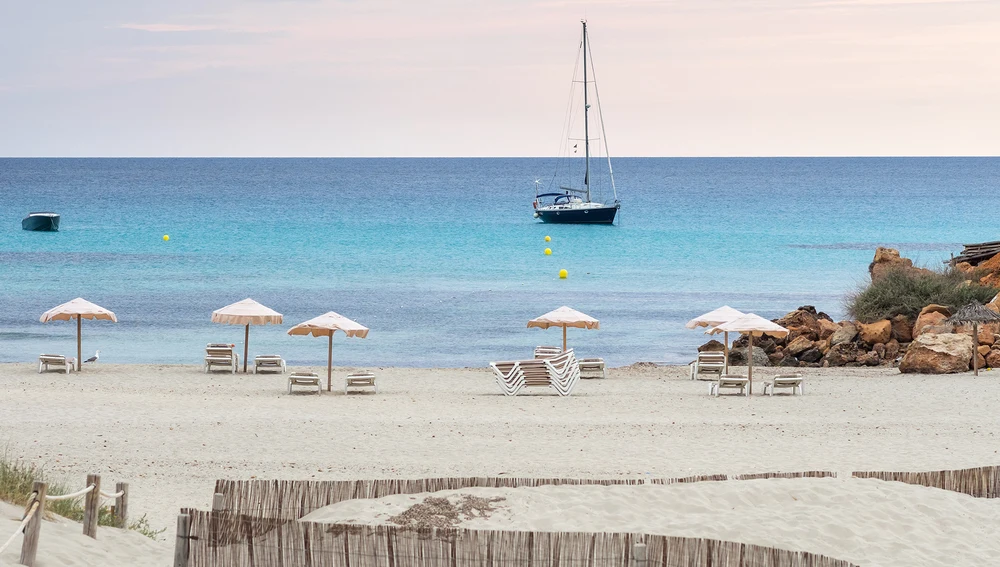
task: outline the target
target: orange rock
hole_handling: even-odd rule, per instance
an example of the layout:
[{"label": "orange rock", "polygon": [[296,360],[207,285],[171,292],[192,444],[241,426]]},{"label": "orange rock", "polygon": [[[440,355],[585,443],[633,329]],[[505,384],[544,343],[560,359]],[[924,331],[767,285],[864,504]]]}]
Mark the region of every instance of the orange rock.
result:
[{"label": "orange rock", "polygon": [[942,325],[948,316],[936,311],[931,311],[926,313],[922,313],[917,319],[912,331],[913,339],[915,339],[925,332],[926,329],[932,327]]},{"label": "orange rock", "polygon": [[987,355],[991,350],[991,347],[988,345],[980,345],[977,349],[978,353],[983,356]]},{"label": "orange rock", "polygon": [[868,324],[858,323],[859,335],[864,342],[870,345],[881,343],[885,343],[889,341],[891,336],[891,322],[887,319]]},{"label": "orange rock", "polygon": [[986,362],[986,366],[992,368],[996,368],[1000,367],[1000,350],[991,350],[985,357]]},{"label": "orange rock", "polygon": [[875,252],[875,256],[869,267],[869,271],[872,281],[877,281],[882,278],[887,274],[893,271],[901,270],[912,273],[921,274],[925,273],[929,274],[933,272],[924,268],[917,268],[913,267],[912,260],[901,257],[898,250],[890,248],[878,247]]},{"label": "orange rock", "polygon": [[942,305],[934,304],[930,304],[921,309],[918,318],[923,315],[927,313],[935,312],[943,314],[947,317],[952,315],[952,311],[947,307]]},{"label": "orange rock", "polygon": [[819,339],[826,339],[833,335],[836,331],[840,329],[840,325],[826,319],[818,319],[819,333]]},{"label": "orange rock", "polygon": [[900,372],[907,373],[913,372],[934,374],[964,372],[969,370],[973,352],[971,337],[961,334],[941,334],[935,335],[928,334],[917,336],[908,348],[899,365]]}]

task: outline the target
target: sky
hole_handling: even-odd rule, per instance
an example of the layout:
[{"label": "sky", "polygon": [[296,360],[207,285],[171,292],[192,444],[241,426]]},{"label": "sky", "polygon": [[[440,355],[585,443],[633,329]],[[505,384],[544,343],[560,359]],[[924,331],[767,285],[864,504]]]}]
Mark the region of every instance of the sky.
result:
[{"label": "sky", "polygon": [[558,153],[580,34],[580,19],[587,19],[611,156],[1000,155],[1000,0],[493,0],[188,0],[158,1],[0,0],[0,156],[298,156],[351,157],[550,156]]}]

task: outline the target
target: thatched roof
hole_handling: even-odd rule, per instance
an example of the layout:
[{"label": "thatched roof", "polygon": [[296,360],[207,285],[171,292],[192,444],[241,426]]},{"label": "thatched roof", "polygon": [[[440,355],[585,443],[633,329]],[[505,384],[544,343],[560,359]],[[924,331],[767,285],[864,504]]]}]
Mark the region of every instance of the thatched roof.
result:
[{"label": "thatched roof", "polygon": [[951,323],[964,323],[981,322],[1000,321],[1000,315],[981,304],[975,301],[973,301],[957,310],[947,321]]}]

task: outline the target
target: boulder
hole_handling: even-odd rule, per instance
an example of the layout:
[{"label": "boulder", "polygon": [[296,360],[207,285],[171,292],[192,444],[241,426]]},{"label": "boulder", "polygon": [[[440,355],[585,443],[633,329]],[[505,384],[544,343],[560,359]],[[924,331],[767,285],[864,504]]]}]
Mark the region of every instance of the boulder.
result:
[{"label": "boulder", "polygon": [[835,332],[834,332],[830,338],[830,342],[831,346],[835,346],[852,341],[858,333],[858,331],[855,325],[851,323],[845,323]]},{"label": "boulder", "polygon": [[779,325],[786,328],[797,327],[807,327],[818,332],[818,318],[814,306],[802,306],[796,310],[787,314],[781,318],[775,321]]},{"label": "boulder", "polygon": [[793,356],[797,356],[804,351],[814,347],[813,341],[802,335],[800,335],[793,340],[785,347],[785,351]]},{"label": "boulder", "polygon": [[991,347],[988,345],[980,345],[977,349],[978,353],[984,357],[991,351]]},{"label": "boulder", "polygon": [[702,345],[696,350],[699,352],[725,352],[725,346],[719,341],[713,339]]},{"label": "boulder", "polygon": [[985,357],[986,366],[992,368],[1000,368],[1000,350],[991,350]]},{"label": "boulder", "polygon": [[887,319],[868,324],[860,323],[858,326],[858,331],[862,341],[870,345],[887,342],[891,337],[891,322]]},{"label": "boulder", "polygon": [[872,347],[872,351],[879,355],[880,360],[884,358],[886,349],[885,344],[877,343]]},{"label": "boulder", "polygon": [[980,273],[985,273],[979,279],[979,284],[987,286],[1000,287],[1000,253],[983,262],[980,262],[976,268]]},{"label": "boulder", "polygon": [[789,356],[781,360],[778,366],[783,367],[798,367],[802,364],[793,357]]},{"label": "boulder", "polygon": [[899,342],[892,338],[885,346],[885,350],[882,355],[882,359],[886,362],[890,363],[894,362],[899,355],[900,351],[900,346]]},{"label": "boulder", "polygon": [[877,366],[880,361],[879,357],[875,351],[870,351],[863,353],[859,354],[855,362],[860,365],[867,366]]},{"label": "boulder", "polygon": [[937,374],[963,372],[968,371],[973,353],[972,339],[968,335],[960,334],[932,334],[928,333],[919,335],[909,346],[899,365],[900,373],[918,373]]},{"label": "boulder", "polygon": [[838,330],[842,327],[839,325],[828,319],[818,319],[819,335],[819,339],[826,339],[833,335]]},{"label": "boulder", "polygon": [[820,361],[823,357],[823,353],[817,348],[811,348],[799,354],[798,358],[800,361],[808,363],[816,363]]},{"label": "boulder", "polygon": [[925,326],[922,330],[921,334],[952,334],[955,332],[954,325],[946,323],[944,324]]},{"label": "boulder", "polygon": [[[730,351],[729,361],[731,366],[747,366],[747,347],[735,348]],[[753,348],[753,365],[756,367],[766,367],[770,365],[767,353],[762,348],[755,345]]]},{"label": "boulder", "polygon": [[831,346],[831,347],[824,356],[823,360],[829,363],[828,366],[842,366],[855,361],[859,353],[858,347],[853,343],[847,342]]},{"label": "boulder", "polygon": [[917,274],[932,273],[931,271],[923,268],[917,268],[913,267],[913,262],[909,259],[901,257],[898,250],[890,248],[878,247],[875,252],[874,258],[869,267],[869,271],[872,281],[875,282],[881,279],[890,272],[897,271],[904,271]]},{"label": "boulder", "polygon": [[912,334],[914,339],[918,337],[924,332],[926,328],[941,325],[944,323],[948,316],[942,313],[935,311],[931,311],[926,313],[922,312],[918,317],[913,327]]},{"label": "boulder", "polygon": [[986,365],[984,356],[978,353],[977,354],[977,368],[979,369],[986,368]]},{"label": "boulder", "polygon": [[783,349],[777,349],[774,353],[768,354],[769,363],[773,366],[778,366],[782,360],[787,357]]},{"label": "boulder", "polygon": [[891,320],[891,324],[892,328],[891,333],[891,338],[895,339],[899,342],[910,342],[913,337],[912,333],[913,329],[913,324],[909,318],[904,315],[896,315]]},{"label": "boulder", "polygon": [[810,341],[819,339],[818,328],[814,329],[806,326],[793,326],[788,328],[789,332],[785,339],[789,344],[799,337],[804,337]]},{"label": "boulder", "polygon": [[975,267],[968,262],[959,262],[954,266],[957,271],[964,273],[968,273],[974,271]]},{"label": "boulder", "polygon": [[952,315],[952,311],[947,307],[942,305],[936,304],[930,304],[921,309],[918,315],[918,317],[927,313],[935,312],[940,313],[948,317]]},{"label": "boulder", "polygon": [[[995,335],[996,323],[986,322],[984,323],[980,323],[978,327],[978,345],[992,345],[995,341]],[[974,329],[973,324],[963,324],[956,328],[956,332],[960,332],[972,336]]]}]

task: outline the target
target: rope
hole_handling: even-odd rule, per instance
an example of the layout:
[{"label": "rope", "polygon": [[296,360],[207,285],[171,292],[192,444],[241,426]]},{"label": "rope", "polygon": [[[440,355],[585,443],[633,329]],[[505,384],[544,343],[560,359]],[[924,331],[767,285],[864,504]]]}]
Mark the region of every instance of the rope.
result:
[{"label": "rope", "polygon": [[74,498],[85,495],[94,489],[96,485],[92,484],[81,490],[74,493],[62,495],[54,496],[46,495],[46,500],[52,501],[65,500]]},{"label": "rope", "polygon": [[16,530],[0,548],[0,553],[1,555],[13,541],[19,533],[21,533],[29,522],[41,503],[35,501],[31,507],[29,512],[21,522]]},{"label": "rope", "polygon": [[124,490],[116,493],[107,493],[102,490],[101,492],[100,490],[100,495],[105,498],[116,499],[124,495]]}]

